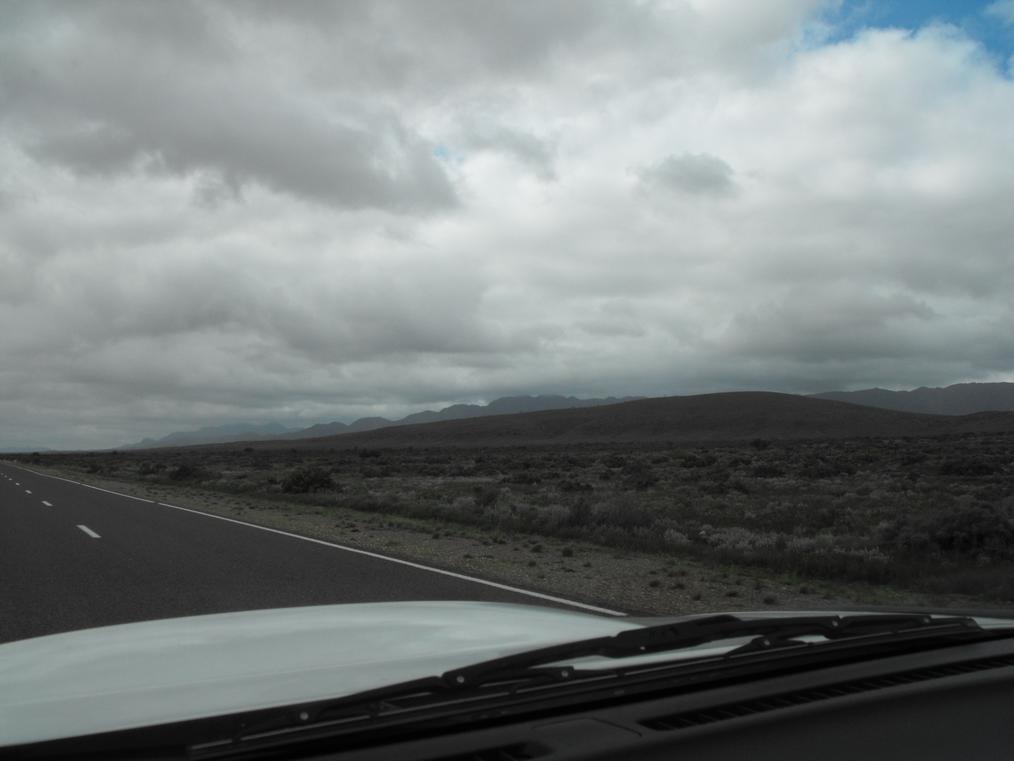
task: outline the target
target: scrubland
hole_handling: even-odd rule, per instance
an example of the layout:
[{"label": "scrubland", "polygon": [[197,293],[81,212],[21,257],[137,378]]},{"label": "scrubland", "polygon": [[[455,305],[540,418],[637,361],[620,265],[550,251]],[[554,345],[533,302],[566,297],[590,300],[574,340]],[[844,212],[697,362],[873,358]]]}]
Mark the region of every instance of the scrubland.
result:
[{"label": "scrubland", "polygon": [[[876,438],[785,442],[760,439],[728,445],[598,444],[547,447],[339,449],[209,447],[169,450],[28,455],[21,460],[89,479],[128,484],[161,501],[185,497],[262,522],[275,516],[312,516],[315,533],[350,543],[378,544],[371,531],[386,531],[391,552],[420,557],[550,589],[584,589],[586,599],[613,600],[620,567],[646,588],[633,594],[642,609],[714,607],[714,598],[741,594],[753,605],[785,604],[801,596],[862,600],[889,588],[891,601],[1003,604],[1014,602],[1014,434],[968,434],[921,438]],[[671,593],[664,604],[653,600],[666,589]]]}]

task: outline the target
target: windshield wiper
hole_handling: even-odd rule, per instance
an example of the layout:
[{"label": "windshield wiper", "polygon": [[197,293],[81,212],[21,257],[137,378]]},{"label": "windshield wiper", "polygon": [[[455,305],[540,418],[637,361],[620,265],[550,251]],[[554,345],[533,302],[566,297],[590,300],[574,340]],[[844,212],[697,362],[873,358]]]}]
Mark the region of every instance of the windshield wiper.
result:
[{"label": "windshield wiper", "polygon": [[[448,672],[311,704],[250,712],[230,719],[225,732],[211,731],[210,741],[191,746],[192,757],[229,756],[240,747],[286,744],[297,738],[327,737],[361,731],[386,731],[401,723],[460,715],[464,706],[475,708],[498,700],[506,706],[534,689],[544,699],[549,696],[542,689],[597,681],[601,677],[633,675],[640,668],[679,668],[682,675],[695,666],[713,669],[716,660],[729,663],[757,659],[764,665],[766,653],[780,653],[803,646],[815,653],[837,650],[837,646],[903,644],[911,641],[993,636],[970,617],[934,617],[924,614],[858,614],[775,617],[748,619],[730,615],[717,615],[627,630],[614,635],[554,645],[486,661]],[[636,656],[682,651],[696,646],[748,638],[746,644],[734,644],[717,656],[713,651],[698,657],[668,659],[648,665],[632,666],[625,659],[637,660]],[[579,669],[567,662],[599,656],[618,660],[616,668]],[[812,645],[803,638],[817,636],[823,640]]]},{"label": "windshield wiper", "polygon": [[731,615],[719,615],[623,631],[613,636],[595,638],[542,648],[491,660],[447,672],[440,678],[448,688],[469,688],[490,682],[539,674],[563,680],[574,675],[576,669],[572,665],[552,666],[556,663],[589,657],[624,658],[686,649],[700,645],[747,637],[753,638],[746,644],[730,649],[723,658],[801,645],[800,637],[817,636],[830,640],[885,641],[899,642],[907,640],[986,633],[971,617],[934,617],[923,614],[858,614],[852,615],[805,616],[746,619]]}]

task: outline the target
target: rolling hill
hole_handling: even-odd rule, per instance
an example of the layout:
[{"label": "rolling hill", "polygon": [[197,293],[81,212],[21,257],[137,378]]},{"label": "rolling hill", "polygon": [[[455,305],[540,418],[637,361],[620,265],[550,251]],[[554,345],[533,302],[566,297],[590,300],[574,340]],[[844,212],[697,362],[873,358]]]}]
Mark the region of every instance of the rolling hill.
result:
[{"label": "rolling hill", "polygon": [[548,395],[500,397],[486,405],[456,404],[437,411],[427,410],[396,420],[379,417],[360,418],[351,423],[338,422],[320,423],[301,429],[289,429],[277,423],[240,423],[201,428],[196,430],[175,432],[158,438],[146,438],[136,443],[124,445],[119,449],[147,449],[274,439],[297,440],[368,431],[391,426],[400,426],[488,416],[560,409],[592,407],[628,401],[639,397],[582,399],[570,396]]},{"label": "rolling hill", "polygon": [[539,411],[602,406],[631,400],[637,397],[590,399],[579,399],[575,397],[552,395],[500,397],[486,405],[456,404],[437,411],[428,410],[412,414],[398,420],[391,420],[381,417],[361,418],[348,425],[338,422],[319,424],[278,437],[287,439],[302,439],[374,430],[387,427],[411,425],[498,415],[534,412]]},{"label": "rolling hill", "polygon": [[1014,431],[1014,412],[986,413],[960,417],[909,413],[787,394],[763,392],[734,392],[693,396],[652,398],[594,407],[504,415],[381,428],[372,431],[285,442],[250,442],[259,449],[286,446],[313,448],[471,446],[507,446],[596,442],[697,442],[763,439],[814,439],[833,438],[922,436],[958,433]]}]

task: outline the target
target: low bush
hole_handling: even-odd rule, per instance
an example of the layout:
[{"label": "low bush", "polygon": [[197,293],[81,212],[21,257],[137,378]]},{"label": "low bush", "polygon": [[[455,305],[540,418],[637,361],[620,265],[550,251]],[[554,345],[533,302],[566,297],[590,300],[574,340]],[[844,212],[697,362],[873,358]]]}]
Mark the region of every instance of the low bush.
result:
[{"label": "low bush", "polygon": [[169,479],[175,481],[197,481],[202,480],[208,477],[208,472],[200,466],[189,463],[182,463],[172,468],[168,473]]},{"label": "low bush", "polygon": [[981,558],[1001,560],[1014,559],[1014,524],[994,506],[984,503],[972,503],[952,509],[923,514],[905,514],[888,523],[882,528],[883,540],[904,554],[911,556],[930,554],[977,560]]},{"label": "low bush", "polygon": [[754,467],[751,473],[754,478],[778,478],[786,476],[784,469],[778,466],[771,464],[762,464]]},{"label": "low bush", "polygon": [[284,478],[281,484],[282,491],[286,493],[312,493],[334,488],[335,485],[328,471],[318,466],[308,466],[295,469]]},{"label": "low bush", "polygon": [[996,464],[980,458],[969,458],[944,461],[940,466],[939,473],[945,476],[970,477],[979,477],[992,475],[1000,469]]}]

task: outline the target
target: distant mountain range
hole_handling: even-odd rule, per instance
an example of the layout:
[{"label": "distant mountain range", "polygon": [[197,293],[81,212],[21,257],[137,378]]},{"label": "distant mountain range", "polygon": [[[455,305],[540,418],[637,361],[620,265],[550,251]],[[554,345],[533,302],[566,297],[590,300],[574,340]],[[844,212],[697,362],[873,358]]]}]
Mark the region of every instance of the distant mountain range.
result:
[{"label": "distant mountain range", "polygon": [[[910,419],[873,417],[867,412],[806,406],[808,402],[829,401],[893,412],[951,416],[1014,411],[1014,383],[963,383],[941,388],[920,388],[910,391],[893,391],[877,388],[850,392],[836,391],[804,396],[758,392],[743,392],[648,399],[634,397],[590,399],[551,395],[503,397],[485,405],[457,404],[437,411],[427,410],[396,420],[379,417],[362,418],[352,423],[330,422],[293,430],[277,423],[224,425],[173,433],[158,439],[149,438],[123,448],[134,449],[243,442],[294,442],[321,440],[331,445],[339,435],[347,445],[397,446],[408,441],[451,443],[451,439],[464,436],[463,441],[484,442],[571,440],[651,440],[658,437],[703,440],[769,436],[774,438],[881,435],[915,435],[919,432],[950,430],[954,425],[942,421],[917,423]],[[468,422],[504,414],[518,418],[493,421]],[[660,416],[653,421],[644,415],[649,410]],[[986,418],[969,423],[976,431]],[[429,428],[435,423],[457,426]],[[585,415],[591,408],[607,408]],[[805,406],[795,406],[791,400],[798,400]]]},{"label": "distant mountain range", "polygon": [[894,391],[878,388],[847,392],[835,391],[816,394],[812,397],[899,411],[946,415],[964,415],[988,411],[1014,411],[1014,383],[997,382],[993,383],[963,383],[940,388],[921,387],[910,391]]},{"label": "distant mountain range", "polygon": [[321,423],[302,429],[292,429],[275,422],[263,424],[246,423],[208,427],[190,431],[175,432],[157,439],[147,438],[133,444],[126,445],[121,449],[140,449],[270,440],[293,440],[319,438],[341,434],[365,432],[393,426],[399,426],[560,409],[583,408],[614,404],[639,398],[635,397],[588,399],[554,395],[500,397],[486,405],[458,404],[436,411],[429,410],[412,414],[397,420],[380,417],[361,418],[349,424],[339,422]]},{"label": "distant mountain range", "polygon": [[691,396],[652,398],[580,409],[561,409],[495,417],[489,416],[410,425],[387,426],[376,430],[288,442],[277,441],[250,443],[257,449],[293,446],[301,449],[431,447],[485,447],[624,442],[681,442],[692,443],[746,441],[757,439],[775,440],[921,436],[1014,431],[1014,412],[984,412],[963,416],[944,416],[897,411],[796,395],[765,392],[733,392]]},{"label": "distant mountain range", "polygon": [[159,438],[145,438],[138,442],[120,447],[122,449],[138,449],[162,447],[188,446],[201,444],[222,443],[270,438],[288,433],[292,430],[277,423],[256,424],[252,423],[238,423],[200,428],[196,430],[175,432]]}]

